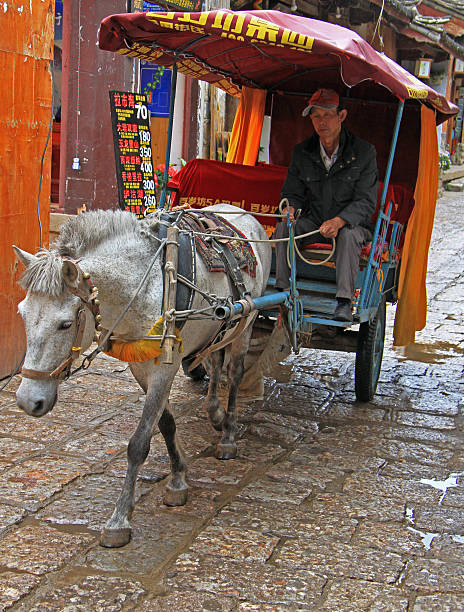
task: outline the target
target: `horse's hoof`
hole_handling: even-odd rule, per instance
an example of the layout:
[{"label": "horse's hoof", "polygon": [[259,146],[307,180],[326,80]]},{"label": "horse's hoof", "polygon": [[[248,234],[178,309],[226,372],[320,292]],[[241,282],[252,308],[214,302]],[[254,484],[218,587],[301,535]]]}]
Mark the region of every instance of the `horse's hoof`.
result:
[{"label": "horse's hoof", "polygon": [[224,443],[219,443],[216,448],[216,458],[222,460],[227,460],[236,458],[237,454],[237,447],[235,443],[231,444],[231,443],[222,444]]},{"label": "horse's hoof", "polygon": [[122,547],[128,544],[131,538],[131,528],[111,529],[105,529],[101,532],[100,539],[100,545],[104,547],[111,548],[117,548]]},{"label": "horse's hoof", "polygon": [[182,506],[186,504],[188,495],[188,487],[177,489],[173,488],[168,485],[165,490],[163,499],[163,503],[167,506]]}]

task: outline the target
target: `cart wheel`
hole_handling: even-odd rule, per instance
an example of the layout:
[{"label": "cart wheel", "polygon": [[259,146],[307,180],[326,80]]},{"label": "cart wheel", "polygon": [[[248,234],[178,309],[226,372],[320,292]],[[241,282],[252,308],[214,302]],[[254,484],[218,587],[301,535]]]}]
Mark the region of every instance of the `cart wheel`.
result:
[{"label": "cart wheel", "polygon": [[203,380],[207,374],[205,369],[202,364],[199,365],[191,371],[187,370],[192,360],[186,359],[182,361],[182,368],[185,374],[185,375],[189,376],[192,380],[197,381]]},{"label": "cart wheel", "polygon": [[375,393],[380,373],[383,354],[385,333],[386,315],[386,301],[384,296],[380,303],[376,314],[374,318],[371,322],[361,323],[358,335],[358,339],[355,368],[355,393],[358,401],[367,402],[371,401]]}]

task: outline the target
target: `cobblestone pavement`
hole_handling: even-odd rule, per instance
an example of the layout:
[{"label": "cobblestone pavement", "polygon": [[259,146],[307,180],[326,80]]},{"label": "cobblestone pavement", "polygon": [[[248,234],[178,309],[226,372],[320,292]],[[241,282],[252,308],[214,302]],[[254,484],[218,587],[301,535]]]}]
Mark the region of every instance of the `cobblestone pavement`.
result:
[{"label": "cobblestone pavement", "polygon": [[0,395],[0,608],[27,611],[244,611],[354,610],[419,612],[464,609],[464,455],[463,450],[464,254],[463,197],[446,193],[439,203],[430,260],[428,324],[413,347],[405,352],[391,348],[393,308],[389,308],[386,351],[377,395],[370,404],[356,404],[353,389],[354,355],[307,350],[284,361],[265,382],[265,401],[242,404],[238,459],[227,462],[214,460],[213,449],[217,434],[209,427],[201,406],[206,383],[195,383],[178,374],[172,398],[182,440],[190,461],[190,494],[186,507],[167,509],[161,501],[168,465],[160,434],[154,437],[151,453],[138,481],[132,542],[122,550],[101,549],[97,537],[119,493],[125,471],[125,446],[141,412],[143,395],[122,364],[109,358],[98,359],[90,371],[62,385],[59,403],[49,415],[35,421],[15,407],[16,378]]}]

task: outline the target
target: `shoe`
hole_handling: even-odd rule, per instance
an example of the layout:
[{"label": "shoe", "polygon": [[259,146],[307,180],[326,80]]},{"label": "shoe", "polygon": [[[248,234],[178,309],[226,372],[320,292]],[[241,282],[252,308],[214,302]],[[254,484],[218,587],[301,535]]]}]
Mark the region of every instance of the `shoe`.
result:
[{"label": "shoe", "polygon": [[351,303],[343,301],[339,301],[334,313],[333,318],[334,320],[346,322],[353,322],[353,317],[351,309]]}]

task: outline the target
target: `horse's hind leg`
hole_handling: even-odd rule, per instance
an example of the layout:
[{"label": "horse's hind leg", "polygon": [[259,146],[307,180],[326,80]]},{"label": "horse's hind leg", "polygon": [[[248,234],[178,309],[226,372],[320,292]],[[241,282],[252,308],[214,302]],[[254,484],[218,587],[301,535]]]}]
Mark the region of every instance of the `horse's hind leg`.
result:
[{"label": "horse's hind leg", "polygon": [[223,460],[236,458],[237,448],[235,438],[237,428],[236,421],[236,403],[239,387],[243,376],[245,356],[248,350],[252,331],[252,325],[250,324],[239,337],[231,345],[231,349],[230,360],[228,370],[228,382],[229,390],[227,410],[222,425],[222,437],[217,446],[216,453],[216,457]]},{"label": "horse's hind leg", "polygon": [[166,407],[159,421],[159,428],[164,438],[170,459],[171,471],[171,479],[167,486],[163,500],[165,505],[170,506],[180,506],[185,504],[187,500],[188,488],[185,478],[186,464],[184,455],[177,438],[175,420],[168,407]]},{"label": "horse's hind leg", "polygon": [[225,411],[220,405],[218,395],[218,387],[220,380],[224,359],[224,349],[215,351],[209,356],[208,373],[210,378],[207,396],[206,399],[206,409],[212,426],[218,431],[222,431],[222,425],[225,415]]}]

